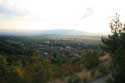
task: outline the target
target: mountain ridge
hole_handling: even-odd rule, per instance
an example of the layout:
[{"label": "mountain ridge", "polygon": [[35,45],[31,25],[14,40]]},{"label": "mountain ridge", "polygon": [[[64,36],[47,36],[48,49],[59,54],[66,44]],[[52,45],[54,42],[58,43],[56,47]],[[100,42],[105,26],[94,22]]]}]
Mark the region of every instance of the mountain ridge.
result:
[{"label": "mountain ridge", "polygon": [[36,35],[34,36],[41,35],[59,35],[63,36],[64,34],[64,36],[69,35],[73,35],[73,36],[77,35],[75,36],[79,35],[77,36],[84,35],[92,35],[90,36],[95,35],[93,36],[100,35],[105,35],[101,33],[93,33],[84,31],[69,29],[55,29],[53,30],[47,30],[41,31],[43,30],[35,31],[27,31],[23,32],[19,31],[7,30],[0,30],[0,35],[13,35],[26,36],[32,36]]}]

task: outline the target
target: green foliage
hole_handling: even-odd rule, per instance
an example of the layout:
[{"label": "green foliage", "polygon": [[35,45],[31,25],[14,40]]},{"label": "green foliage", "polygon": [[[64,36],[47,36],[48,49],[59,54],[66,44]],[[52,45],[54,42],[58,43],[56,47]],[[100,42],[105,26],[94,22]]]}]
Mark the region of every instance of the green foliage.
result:
[{"label": "green foliage", "polygon": [[[2,55],[0,55],[0,83],[39,83],[43,82],[45,83],[46,80],[48,80],[52,79],[53,75],[52,77],[52,71],[51,73],[52,67],[49,67],[52,65],[49,65],[49,61],[48,63],[47,59],[44,58],[34,54],[33,52],[34,55],[31,58],[29,57],[31,59],[29,63],[28,61],[28,64],[23,65],[20,63],[16,63],[19,61],[15,61],[16,64],[15,65],[13,61],[13,63],[8,63],[11,61],[9,60],[8,62],[7,58],[9,57],[6,57]],[[12,59],[14,58],[9,58],[11,59]]]},{"label": "green foliage", "polygon": [[54,52],[53,55],[52,59],[52,63],[59,65],[63,64],[64,62],[64,57],[61,56],[59,52]]},{"label": "green foliage", "polygon": [[[9,65],[6,59],[7,58],[1,55],[0,56],[0,82],[3,83],[22,83],[23,82],[21,78],[18,78],[20,77],[16,74],[15,67],[13,65]],[[13,80],[14,80],[14,81],[13,82]]]},{"label": "green foliage", "polygon": [[102,42],[103,42],[102,48],[105,52],[110,53],[111,57],[112,55],[113,65],[113,69],[112,73],[113,79],[113,83],[121,83],[125,82],[125,66],[124,68],[125,62],[125,51],[124,53],[125,47],[125,43],[124,45],[125,41],[125,24],[120,21],[119,16],[117,13],[115,17],[110,24],[111,32],[112,30],[112,35],[109,35],[108,38],[102,38]]},{"label": "green foliage", "polygon": [[[68,40],[62,39],[64,40],[43,39],[33,39],[29,37],[28,38],[26,37],[2,37],[0,36],[0,79],[0,83],[45,83],[52,80],[68,77],[74,74],[75,73],[80,72],[82,71],[84,66],[83,67],[84,62],[88,68],[92,68],[98,64],[97,62],[97,57],[95,52],[90,52],[84,51],[83,53],[83,50],[91,50],[97,50],[95,49],[99,47],[93,43],[93,41],[87,40],[86,41],[86,42],[90,42],[92,43],[86,44],[80,40]],[[73,78],[75,83],[81,83],[80,79],[76,77],[77,78]],[[86,55],[82,58],[81,57],[82,55]],[[93,58],[96,58],[95,60],[91,59]]]},{"label": "green foliage", "polygon": [[92,51],[87,51],[89,52],[85,52],[87,53],[81,57],[81,61],[80,62],[84,64],[87,69],[91,69],[97,67],[99,63],[99,56],[98,52]]}]

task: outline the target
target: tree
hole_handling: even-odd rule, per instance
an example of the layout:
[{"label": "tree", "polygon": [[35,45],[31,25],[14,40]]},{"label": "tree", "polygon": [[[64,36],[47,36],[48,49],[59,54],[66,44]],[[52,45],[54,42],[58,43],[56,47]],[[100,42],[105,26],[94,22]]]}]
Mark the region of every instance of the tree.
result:
[{"label": "tree", "polygon": [[103,37],[102,40],[103,45],[101,46],[104,51],[108,53],[110,53],[110,54],[112,58],[113,65],[112,78],[113,78],[112,81],[114,83],[121,83],[125,82],[125,65],[124,67],[125,63],[125,51],[124,53],[125,49],[125,24],[120,21],[120,16],[116,13],[115,17],[113,18],[110,24],[111,32],[112,34],[107,37]]},{"label": "tree", "polygon": [[86,51],[86,54],[81,57],[81,59],[80,63],[83,63],[87,69],[92,69],[98,66],[99,62],[98,55],[99,57],[99,53],[95,51]]},{"label": "tree", "polygon": [[25,70],[24,68],[26,75],[27,73],[27,77],[31,79],[27,80],[31,83],[46,83],[46,81],[51,80],[53,79],[53,75],[52,66],[53,65],[49,64],[49,62],[47,58],[39,55],[39,53],[35,50],[33,50],[31,54],[32,54],[31,59],[31,63],[25,67]]}]

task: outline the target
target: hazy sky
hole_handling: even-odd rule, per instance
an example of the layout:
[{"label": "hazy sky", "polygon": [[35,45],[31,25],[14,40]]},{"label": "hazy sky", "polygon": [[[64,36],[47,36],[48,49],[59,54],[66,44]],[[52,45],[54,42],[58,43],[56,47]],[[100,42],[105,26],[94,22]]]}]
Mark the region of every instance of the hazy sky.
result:
[{"label": "hazy sky", "polygon": [[35,30],[39,30],[58,29],[73,29],[86,31],[91,32],[98,32],[102,33],[110,32],[109,25],[111,18],[117,11],[121,16],[125,15],[125,5],[124,0],[0,0],[0,30],[15,30],[20,31]]}]

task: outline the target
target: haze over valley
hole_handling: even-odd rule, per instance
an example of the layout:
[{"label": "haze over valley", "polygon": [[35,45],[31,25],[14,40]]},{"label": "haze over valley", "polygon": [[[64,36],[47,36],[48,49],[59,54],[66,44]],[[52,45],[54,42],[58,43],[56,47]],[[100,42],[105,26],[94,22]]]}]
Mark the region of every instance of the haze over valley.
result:
[{"label": "haze over valley", "polygon": [[0,0],[0,83],[124,83],[125,81],[125,18],[125,6],[124,0],[63,0]]}]

